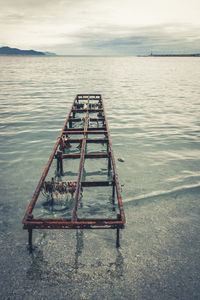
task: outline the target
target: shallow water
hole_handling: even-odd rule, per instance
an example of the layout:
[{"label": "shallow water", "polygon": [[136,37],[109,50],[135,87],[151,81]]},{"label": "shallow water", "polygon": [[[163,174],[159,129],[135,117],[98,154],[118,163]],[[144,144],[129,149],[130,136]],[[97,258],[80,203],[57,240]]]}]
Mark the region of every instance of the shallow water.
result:
[{"label": "shallow water", "polygon": [[[200,176],[200,60],[196,58],[89,57],[0,57],[0,115],[1,136],[0,151],[0,227],[1,251],[0,260],[1,274],[0,287],[1,299],[168,299],[200,299],[199,277],[200,271],[199,263],[200,231],[199,208]],[[121,246],[118,251],[115,247],[115,230],[88,230],[34,231],[34,241],[35,249],[31,255],[27,250],[27,232],[22,230],[21,222],[27,207],[74,98],[77,93],[99,93],[103,95],[120,182],[127,223],[126,227],[121,233]],[[38,206],[38,213],[44,213],[42,206]],[[120,157],[124,159],[123,163],[116,160]]]}]

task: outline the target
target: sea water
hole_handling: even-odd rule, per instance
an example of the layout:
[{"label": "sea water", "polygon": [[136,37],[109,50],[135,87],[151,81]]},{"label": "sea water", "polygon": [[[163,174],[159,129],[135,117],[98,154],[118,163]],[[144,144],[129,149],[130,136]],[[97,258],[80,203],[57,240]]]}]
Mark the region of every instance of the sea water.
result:
[{"label": "sea water", "polygon": [[[0,184],[0,270],[0,289],[1,299],[194,299],[200,299],[199,273],[200,223],[199,214],[200,178],[200,58],[149,57],[0,57]],[[27,249],[27,231],[22,230],[22,219],[75,96],[78,93],[98,93],[102,94],[107,115],[122,193],[127,225],[120,233],[121,248],[115,249],[116,230],[35,230],[33,238],[34,250],[30,255]],[[116,158],[123,158],[124,162],[120,162]]]}]

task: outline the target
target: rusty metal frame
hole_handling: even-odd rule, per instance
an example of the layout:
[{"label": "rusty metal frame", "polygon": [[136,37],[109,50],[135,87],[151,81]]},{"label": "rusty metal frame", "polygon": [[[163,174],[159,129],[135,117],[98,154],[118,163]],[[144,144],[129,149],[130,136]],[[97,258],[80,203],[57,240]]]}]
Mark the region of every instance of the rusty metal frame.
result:
[{"label": "rusty metal frame", "polygon": [[[119,248],[119,229],[124,228],[125,220],[125,216],[120,192],[120,188],[112,146],[109,130],[108,123],[105,112],[102,96],[99,94],[78,94],[75,98],[63,126],[57,141],[51,153],[48,161],[32,198],[29,204],[22,222],[23,224],[23,229],[27,229],[29,233],[29,245],[32,250],[32,229],[73,229],[77,228],[92,229],[106,229],[108,228],[117,229],[117,239],[116,244]],[[63,159],[80,159],[79,169],[74,198],[74,206],[72,216],[71,218],[35,218],[33,215],[33,210],[38,198],[51,165],[54,159],[57,159],[57,168],[62,174],[63,170]],[[84,187],[94,187],[96,186],[112,186],[112,194],[114,199],[117,198],[119,212],[115,218],[78,218],[78,207],[81,189]],[[112,171],[113,179],[105,181],[82,181],[84,161],[88,158],[108,158],[108,172]],[[66,154],[59,150],[63,137],[68,137],[70,142],[79,144],[81,148],[80,154],[70,153]],[[107,153],[85,153],[86,143],[103,143],[107,144]],[[77,118],[76,115],[78,113],[84,114],[84,124],[84,128],[74,128],[72,124],[82,121],[83,118]],[[97,122],[97,124],[101,123],[102,127],[89,127],[88,122]],[[90,134],[95,135],[104,135],[104,138],[89,138]],[[82,138],[71,138],[71,135],[77,135],[75,134],[82,135]],[[97,113],[100,115],[94,118],[89,116],[93,113]],[[91,100],[94,104],[89,104]]]}]

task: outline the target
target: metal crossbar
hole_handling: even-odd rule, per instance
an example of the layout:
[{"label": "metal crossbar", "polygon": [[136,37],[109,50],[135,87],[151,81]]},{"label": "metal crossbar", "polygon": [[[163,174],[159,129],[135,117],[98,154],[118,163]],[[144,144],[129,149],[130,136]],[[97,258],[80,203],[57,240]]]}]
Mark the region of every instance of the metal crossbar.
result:
[{"label": "metal crossbar", "polygon": [[[23,228],[28,230],[29,234],[29,246],[32,251],[32,229],[73,229],[77,228],[94,229],[108,228],[117,229],[117,239],[116,244],[119,248],[119,229],[123,229],[125,222],[125,218],[120,191],[120,187],[119,183],[109,130],[102,97],[100,94],[77,94],[73,103],[57,141],[51,153],[48,161],[23,219]],[[113,205],[117,197],[118,213],[114,218],[104,218],[106,217],[96,218],[92,217],[88,218],[79,218],[79,204],[82,193],[85,187],[105,187],[105,185],[112,188]],[[56,189],[61,193],[68,191],[72,194],[73,200],[73,209],[71,218],[37,218],[33,216],[33,211],[41,191],[45,189],[52,195],[52,190]],[[53,177],[50,183],[45,180],[53,161],[57,160],[57,172],[64,176],[63,167],[63,160],[68,160],[70,159],[80,159],[77,180],[66,182],[61,180],[57,183]],[[111,179],[105,180],[85,181],[83,178],[84,164],[86,159],[100,159],[100,158],[108,160],[108,174],[112,174]],[[106,152],[87,153],[87,144],[99,144],[106,145]],[[77,144],[80,151],[79,153],[74,153],[70,150],[71,144]],[[74,135],[80,135],[81,137],[75,138]],[[91,138],[87,136],[93,135]],[[96,134],[99,138],[95,138]]]}]

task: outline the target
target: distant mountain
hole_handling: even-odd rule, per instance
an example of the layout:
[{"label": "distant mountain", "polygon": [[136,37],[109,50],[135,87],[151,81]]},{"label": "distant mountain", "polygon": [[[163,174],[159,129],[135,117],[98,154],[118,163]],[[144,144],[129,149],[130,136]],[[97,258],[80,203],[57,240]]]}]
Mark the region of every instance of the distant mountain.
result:
[{"label": "distant mountain", "polygon": [[41,52],[33,50],[22,50],[15,48],[11,48],[6,46],[4,47],[0,47],[0,55],[10,55],[27,56],[43,56],[48,55],[48,56],[52,55],[56,55],[57,54],[46,52]]}]

